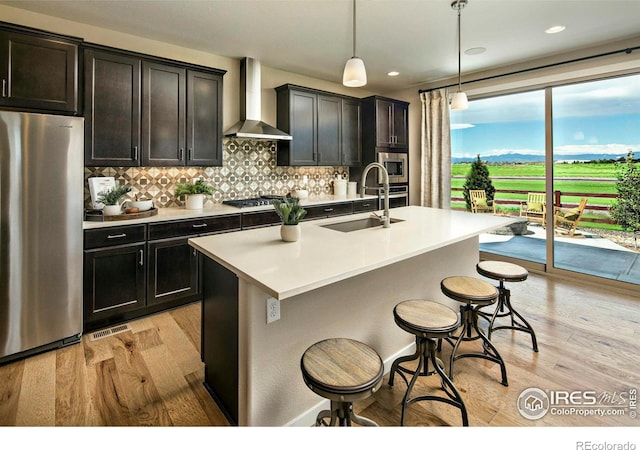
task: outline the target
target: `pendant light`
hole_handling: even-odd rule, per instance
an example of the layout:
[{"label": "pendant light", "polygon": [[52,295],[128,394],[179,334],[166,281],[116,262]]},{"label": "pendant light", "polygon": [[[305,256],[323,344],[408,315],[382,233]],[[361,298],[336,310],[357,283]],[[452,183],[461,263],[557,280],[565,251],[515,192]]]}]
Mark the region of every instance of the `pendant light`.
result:
[{"label": "pendant light", "polygon": [[467,0],[456,0],[450,5],[453,9],[458,11],[458,91],[453,94],[451,101],[451,110],[466,110],[468,107],[468,100],[466,94],[461,89],[461,11],[467,4]]},{"label": "pendant light", "polygon": [[366,85],[367,81],[367,77],[364,62],[356,56],[356,0],[353,0],[353,56],[346,62],[343,75],[343,85],[350,87],[360,87]]}]

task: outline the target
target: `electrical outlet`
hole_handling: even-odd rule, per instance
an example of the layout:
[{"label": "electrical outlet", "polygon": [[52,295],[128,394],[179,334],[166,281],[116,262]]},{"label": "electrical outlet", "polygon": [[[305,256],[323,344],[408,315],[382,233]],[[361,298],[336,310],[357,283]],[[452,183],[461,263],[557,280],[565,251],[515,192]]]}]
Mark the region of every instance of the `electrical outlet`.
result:
[{"label": "electrical outlet", "polygon": [[270,296],[266,301],[266,319],[267,323],[271,323],[280,319],[280,304],[278,300]]}]

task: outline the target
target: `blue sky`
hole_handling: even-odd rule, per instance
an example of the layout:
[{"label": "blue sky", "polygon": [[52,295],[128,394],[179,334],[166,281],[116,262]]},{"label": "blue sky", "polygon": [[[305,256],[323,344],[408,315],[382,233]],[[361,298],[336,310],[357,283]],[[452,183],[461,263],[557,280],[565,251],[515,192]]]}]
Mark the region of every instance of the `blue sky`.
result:
[{"label": "blue sky", "polygon": [[[640,75],[610,79],[553,88],[554,144],[554,153],[559,156],[587,153],[626,154],[629,150],[640,156]],[[452,157],[474,157],[478,154],[485,156],[513,153],[544,155],[545,140],[544,119],[544,90],[471,101],[467,111],[451,111],[452,139]]]}]

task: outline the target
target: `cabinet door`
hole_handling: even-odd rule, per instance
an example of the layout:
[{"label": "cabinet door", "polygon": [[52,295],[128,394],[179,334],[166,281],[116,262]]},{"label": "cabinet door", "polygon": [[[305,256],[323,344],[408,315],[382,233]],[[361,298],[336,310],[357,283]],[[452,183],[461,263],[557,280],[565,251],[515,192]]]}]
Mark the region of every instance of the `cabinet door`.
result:
[{"label": "cabinet door", "polygon": [[144,243],[134,245],[120,246],[102,249],[84,251],[84,316],[85,326],[90,327],[92,322],[97,322],[116,317],[122,313],[145,307],[145,256]]},{"label": "cabinet door", "polygon": [[99,51],[85,50],[84,56],[85,120],[85,166],[140,166],[140,80],[141,62],[139,58]]},{"label": "cabinet door", "polygon": [[290,100],[291,104],[290,117],[290,132],[294,139],[290,143],[291,154],[290,165],[316,165],[317,141],[317,95],[312,93],[300,92],[292,91]]},{"label": "cabinet door", "polygon": [[341,99],[337,97],[332,97],[319,95],[317,99],[318,114],[317,121],[317,164],[326,166],[342,164],[341,157],[341,138],[342,108]]},{"label": "cabinet door", "polygon": [[342,158],[341,165],[348,165],[352,166],[361,165],[362,161],[361,154],[361,120],[360,113],[361,109],[359,100],[354,100],[342,99],[342,115],[341,150]]},{"label": "cabinet door", "polygon": [[185,164],[185,132],[186,94],[186,70],[182,68],[143,61],[143,82],[142,133],[142,165],[147,166],[180,166]]},{"label": "cabinet door", "polygon": [[218,75],[188,70],[187,75],[187,157],[186,164],[190,166],[222,166],[222,77]]},{"label": "cabinet door", "polygon": [[392,147],[408,147],[408,107],[403,104],[393,104],[393,130]]},{"label": "cabinet door", "polygon": [[0,31],[0,75],[2,79],[2,95],[0,99],[0,105],[29,109],[77,113],[78,69],[78,48],[76,44],[59,39],[5,31]]},{"label": "cabinet door", "polygon": [[160,241],[153,241],[148,243],[148,269],[147,306],[197,295],[199,294],[198,277],[198,261],[197,252],[193,247],[189,246],[187,237]]},{"label": "cabinet door", "polygon": [[390,102],[382,100],[377,100],[376,103],[376,145],[382,147],[389,147],[392,141],[392,127],[393,121],[392,117],[393,113],[393,104]]}]

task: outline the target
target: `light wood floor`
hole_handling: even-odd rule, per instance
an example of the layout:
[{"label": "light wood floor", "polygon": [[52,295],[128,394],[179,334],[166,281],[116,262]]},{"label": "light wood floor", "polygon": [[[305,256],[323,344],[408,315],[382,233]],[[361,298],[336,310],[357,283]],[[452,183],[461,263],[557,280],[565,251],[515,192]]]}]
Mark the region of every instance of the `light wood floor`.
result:
[{"label": "light wood floor", "polygon": [[[130,331],[92,341],[85,334],[82,343],[0,366],[0,425],[37,426],[209,426],[227,426],[227,422],[202,385],[202,365],[199,354],[200,340],[200,304],[191,305],[129,323]],[[482,359],[464,359],[457,361],[454,381],[466,402],[471,426],[639,426],[640,419],[631,419],[628,409],[623,416],[548,415],[536,421],[527,420],[520,415],[516,407],[517,398],[524,389],[534,387],[547,391],[594,391],[598,394],[622,395],[628,400],[629,389],[640,388],[638,366],[640,351],[640,297],[615,293],[609,289],[580,285],[531,273],[527,281],[510,284],[513,303],[530,322],[537,333],[540,351],[534,354],[528,334],[506,331],[494,332],[493,340],[507,364],[509,387],[501,386],[498,366]],[[386,383],[373,398],[356,406],[357,411],[384,426],[398,426],[400,418],[400,403],[405,387],[401,379],[396,379],[395,387],[389,388]],[[405,425],[416,426],[461,425],[460,416],[455,408],[435,402],[422,402],[409,406]],[[438,392],[437,377],[420,378],[415,393]],[[445,344],[442,357],[446,361],[450,347]]]}]

